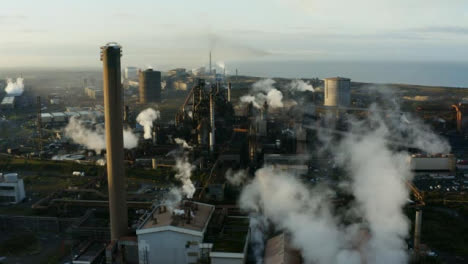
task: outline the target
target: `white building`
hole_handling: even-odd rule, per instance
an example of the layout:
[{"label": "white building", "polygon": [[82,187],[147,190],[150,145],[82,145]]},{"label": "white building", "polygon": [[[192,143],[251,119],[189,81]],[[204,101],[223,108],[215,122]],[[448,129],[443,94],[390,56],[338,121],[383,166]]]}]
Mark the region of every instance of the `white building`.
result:
[{"label": "white building", "polygon": [[[138,246],[138,250],[139,264],[162,263],[188,264],[197,263],[202,259],[209,259],[212,264],[221,264],[225,263],[234,264],[245,264],[249,234],[249,219],[246,217],[231,217],[223,215],[220,219],[220,212],[216,211],[214,206],[196,202],[183,202],[184,205],[178,209],[170,210],[164,206],[156,207],[139,226],[136,231]],[[213,225],[222,230],[221,232],[208,232]],[[219,219],[224,220],[220,228]],[[239,237],[239,229],[244,235]]]},{"label": "white building", "polygon": [[160,263],[169,263],[180,264],[195,263],[199,257],[198,250],[191,251],[191,245],[197,245],[202,244],[206,228],[214,211],[214,206],[206,204],[196,203],[192,203],[193,210],[183,209],[167,210],[166,206],[161,206],[155,209],[149,216],[140,226],[136,233],[138,238],[139,264]]},{"label": "white building", "polygon": [[13,173],[3,174],[0,173],[0,204],[16,204],[22,201],[25,197],[25,193],[23,179],[19,178],[17,173]]}]

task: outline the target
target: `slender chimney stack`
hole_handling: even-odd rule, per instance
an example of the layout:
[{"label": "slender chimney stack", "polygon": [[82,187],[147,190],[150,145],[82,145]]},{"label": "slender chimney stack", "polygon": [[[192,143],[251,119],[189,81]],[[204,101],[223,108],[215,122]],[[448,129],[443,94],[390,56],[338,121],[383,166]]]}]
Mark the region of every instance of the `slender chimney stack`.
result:
[{"label": "slender chimney stack", "polygon": [[210,123],[211,131],[209,135],[209,141],[210,149],[211,153],[214,149],[215,141],[215,105],[213,93],[212,91],[210,94]]},{"label": "slender chimney stack", "polygon": [[227,97],[227,101],[230,102],[231,102],[231,82],[228,83]]},{"label": "slender chimney stack", "polygon": [[37,121],[38,139],[38,150],[39,156],[42,151],[43,151],[42,132],[42,110],[41,97],[39,96],[37,96]]},{"label": "slender chimney stack", "polygon": [[211,76],[212,73],[212,65],[211,50],[209,53],[209,72]]},{"label": "slender chimney stack", "polygon": [[418,208],[416,210],[414,234],[414,252],[416,256],[416,258],[419,257],[420,251],[420,244],[421,234],[422,216],[422,210]]},{"label": "slender chimney stack", "polygon": [[101,48],[101,59],[103,63],[103,78],[104,96],[105,118],[107,161],[109,203],[111,234],[111,241],[117,240],[128,233],[128,215],[126,201],[126,194],[123,162],[124,158],[123,137],[123,126],[122,122],[123,116],[123,97],[121,83],[121,66],[120,62],[121,52],[121,46],[115,43],[109,43]]}]

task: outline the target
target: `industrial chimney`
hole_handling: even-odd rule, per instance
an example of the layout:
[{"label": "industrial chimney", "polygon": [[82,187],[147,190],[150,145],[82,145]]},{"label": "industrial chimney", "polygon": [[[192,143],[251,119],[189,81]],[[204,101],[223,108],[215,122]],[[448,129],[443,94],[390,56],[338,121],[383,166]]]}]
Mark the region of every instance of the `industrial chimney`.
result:
[{"label": "industrial chimney", "polygon": [[212,72],[212,60],[211,62],[212,59],[211,54],[211,50],[209,53],[209,73],[211,76]]},{"label": "industrial chimney", "polygon": [[231,82],[228,83],[227,97],[227,101],[230,102],[231,102]]},{"label": "industrial chimney", "polygon": [[106,142],[109,203],[111,234],[111,241],[117,240],[128,233],[128,220],[126,200],[126,194],[123,162],[124,158],[123,137],[123,126],[122,122],[123,116],[123,109],[121,79],[121,66],[120,62],[121,52],[121,46],[116,43],[108,43],[101,48],[101,59],[103,63],[103,78],[104,96],[105,118]]},{"label": "industrial chimney", "polygon": [[210,95],[210,123],[211,131],[209,135],[209,139],[210,151],[213,152],[215,143],[215,105],[213,92],[211,92]]}]

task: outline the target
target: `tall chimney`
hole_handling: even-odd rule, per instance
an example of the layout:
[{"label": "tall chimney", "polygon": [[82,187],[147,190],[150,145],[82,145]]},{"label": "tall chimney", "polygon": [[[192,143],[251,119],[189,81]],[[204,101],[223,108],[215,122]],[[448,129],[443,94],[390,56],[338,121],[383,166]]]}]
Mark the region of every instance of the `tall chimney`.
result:
[{"label": "tall chimney", "polygon": [[209,72],[211,76],[212,73],[212,65],[211,50],[209,53]]},{"label": "tall chimney", "polygon": [[228,83],[227,97],[227,101],[230,102],[231,102],[231,82]]},{"label": "tall chimney", "polygon": [[111,234],[111,241],[117,240],[128,233],[128,220],[126,200],[126,194],[123,162],[124,158],[123,137],[123,126],[122,122],[123,112],[123,97],[121,83],[121,66],[120,62],[121,52],[121,46],[116,43],[108,43],[101,48],[101,59],[103,63],[103,78],[104,96],[105,118],[107,161],[109,203]]},{"label": "tall chimney", "polygon": [[420,243],[421,235],[422,215],[422,210],[419,208],[417,208],[416,211],[415,219],[414,238],[414,252],[416,256],[416,258],[419,257],[420,251]]},{"label": "tall chimney", "polygon": [[38,139],[39,137],[38,144],[38,150],[39,156],[43,149],[42,134],[42,110],[41,97],[39,96],[37,96],[37,121]]},{"label": "tall chimney", "polygon": [[214,103],[215,104],[213,96],[213,92],[211,92],[210,95],[210,123],[211,131],[209,135],[209,139],[210,151],[212,151],[214,150],[215,140],[215,107]]}]

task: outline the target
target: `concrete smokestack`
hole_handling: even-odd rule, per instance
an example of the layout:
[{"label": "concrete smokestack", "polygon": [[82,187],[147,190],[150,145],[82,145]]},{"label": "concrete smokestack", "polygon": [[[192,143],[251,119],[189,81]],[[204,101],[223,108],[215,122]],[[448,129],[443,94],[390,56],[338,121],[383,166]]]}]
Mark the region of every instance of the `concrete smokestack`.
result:
[{"label": "concrete smokestack", "polygon": [[418,208],[419,209],[416,209],[415,221],[414,240],[414,252],[416,257],[418,257],[420,253],[420,244],[421,234],[422,216],[422,210]]},{"label": "concrete smokestack", "polygon": [[209,53],[209,72],[211,76],[212,73],[212,65],[211,50]]},{"label": "concrete smokestack", "polygon": [[231,82],[228,83],[227,97],[227,101],[230,102],[231,102]]},{"label": "concrete smokestack", "polygon": [[214,151],[215,139],[215,104],[213,96],[213,93],[210,93],[210,123],[211,131],[209,137],[209,139],[210,151]]},{"label": "concrete smokestack", "polygon": [[106,142],[109,203],[111,234],[111,240],[115,241],[128,233],[128,217],[126,201],[126,195],[123,160],[124,162],[123,132],[123,103],[122,101],[123,97],[121,83],[121,66],[120,62],[121,52],[121,46],[115,43],[109,43],[101,48],[101,59],[103,63],[103,78],[104,96],[105,118]]}]

